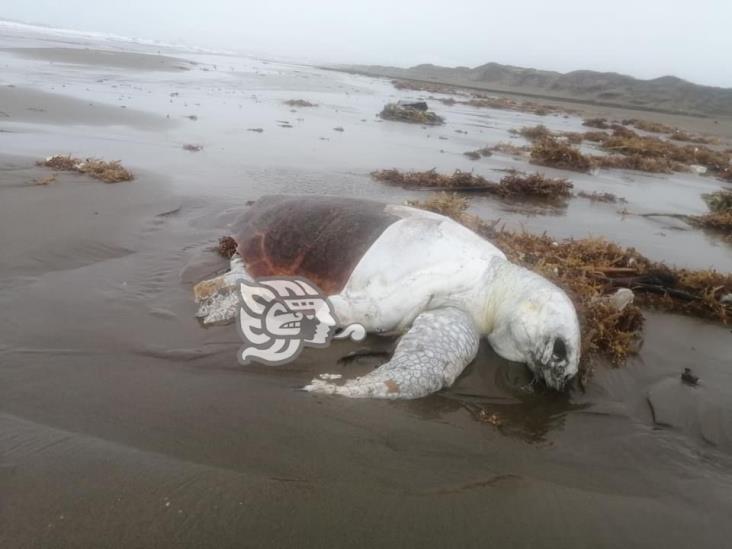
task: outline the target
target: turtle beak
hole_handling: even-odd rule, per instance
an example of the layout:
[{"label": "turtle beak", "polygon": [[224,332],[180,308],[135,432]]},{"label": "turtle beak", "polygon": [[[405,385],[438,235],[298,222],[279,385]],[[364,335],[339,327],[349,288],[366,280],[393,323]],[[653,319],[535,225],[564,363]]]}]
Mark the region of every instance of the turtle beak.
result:
[{"label": "turtle beak", "polygon": [[551,359],[547,360],[533,360],[533,370],[536,378],[542,380],[548,388],[561,392],[565,390],[569,382],[575,375],[569,367],[569,363],[566,359],[559,361]]},{"label": "turtle beak", "polygon": [[562,393],[567,387],[569,381],[574,377],[573,374],[566,373],[565,368],[549,367],[541,368],[541,375],[548,387]]}]

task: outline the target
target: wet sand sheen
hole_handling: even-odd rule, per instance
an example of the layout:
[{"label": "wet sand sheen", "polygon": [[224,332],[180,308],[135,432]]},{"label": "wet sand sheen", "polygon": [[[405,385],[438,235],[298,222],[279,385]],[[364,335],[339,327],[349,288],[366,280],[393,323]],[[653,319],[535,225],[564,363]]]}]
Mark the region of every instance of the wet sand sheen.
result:
[{"label": "wet sand sheen", "polygon": [[21,87],[0,86],[0,122],[25,122],[49,124],[81,125],[92,126],[109,126],[118,125],[157,130],[173,127],[176,123],[157,114],[131,109],[124,109],[100,103],[86,102],[75,97]]},{"label": "wet sand sheen", "polygon": [[35,60],[40,60],[57,63],[87,65],[118,68],[123,69],[161,71],[174,71],[189,70],[195,65],[186,59],[159,55],[109,50],[54,47],[47,47],[27,48],[6,48],[2,50],[17,56]]},{"label": "wet sand sheen", "polygon": [[[632,410],[633,399],[643,399],[643,389],[631,370],[599,375],[587,394],[571,398],[523,394],[517,388],[527,381],[523,367],[506,363],[484,345],[477,361],[450,391],[421,401],[392,403],[316,397],[296,390],[317,373],[339,369],[350,377],[373,367],[376,359],[343,366],[336,361],[357,346],[340,344],[325,351],[305,353],[296,363],[280,368],[239,368],[233,358],[239,343],[233,328],[201,329],[193,319],[188,280],[224,266],[208,248],[227,220],[216,216],[217,203],[201,208],[167,194],[164,186],[144,174],[134,183],[110,186],[69,176],[50,188],[12,185],[14,207],[26,209],[43,193],[54,192],[53,207],[72,214],[55,219],[53,232],[83,241],[89,237],[81,213],[112,192],[119,207],[101,213],[92,230],[98,247],[125,247],[130,254],[65,265],[14,264],[0,279],[0,307],[15,314],[0,319],[0,332],[5,334],[0,373],[0,490],[13,504],[0,511],[0,540],[40,546],[62,539],[78,547],[103,538],[112,546],[216,546],[301,544],[314,547],[349,539],[356,546],[426,543],[478,545],[488,539],[514,544],[522,531],[522,544],[541,547],[580,546],[589,538],[598,546],[643,546],[648,539],[663,539],[665,544],[709,543],[729,535],[722,517],[731,503],[725,456],[687,443],[683,425],[655,432],[646,412]],[[27,159],[14,159],[4,172],[19,181],[38,174]],[[500,429],[475,421],[476,405],[502,417]],[[721,365],[731,349],[713,336],[714,346],[703,351]],[[688,333],[688,323],[661,322],[663,335]],[[669,479],[685,475],[684,498],[677,499]],[[54,241],[39,238],[35,255],[53,254]],[[693,526],[718,514],[719,528],[697,531]],[[654,375],[676,380],[675,365],[653,368]],[[679,364],[694,360],[694,350],[674,350]],[[0,234],[24,221],[3,216]],[[709,381],[724,373],[721,367],[700,373]],[[694,456],[701,451],[715,465],[701,467]],[[725,401],[718,403],[720,425],[727,424]],[[390,350],[390,340],[373,340],[377,349]],[[6,244],[23,242],[16,231]],[[649,358],[660,348],[652,337]],[[724,434],[714,444],[730,448]],[[677,450],[684,447],[692,453],[682,459]],[[84,191],[91,202],[80,201],[77,191]]]}]

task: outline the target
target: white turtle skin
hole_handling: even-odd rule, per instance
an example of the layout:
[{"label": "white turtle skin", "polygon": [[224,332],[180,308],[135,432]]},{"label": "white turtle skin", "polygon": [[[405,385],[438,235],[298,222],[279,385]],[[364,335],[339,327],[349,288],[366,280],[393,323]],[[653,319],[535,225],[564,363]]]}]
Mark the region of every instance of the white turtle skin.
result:
[{"label": "white turtle skin", "polygon": [[[340,325],[361,324],[372,334],[407,333],[398,345],[392,360],[367,376],[343,385],[317,380],[307,387],[309,391],[355,397],[396,398],[416,398],[450,385],[476,354],[479,335],[484,335],[497,353],[508,360],[525,363],[537,378],[543,379],[549,387],[559,390],[577,373],[580,355],[580,331],[575,307],[563,291],[539,275],[509,262],[497,247],[460,224],[444,216],[404,206],[386,206],[386,210],[400,218],[383,232],[359,261],[341,292],[329,297]],[[238,276],[247,276],[240,259],[234,257],[232,273],[204,283],[222,290],[201,300],[199,314],[206,323],[220,323],[234,318],[238,309],[229,287]],[[431,360],[416,358],[415,349],[426,349],[434,355],[421,354]],[[462,341],[468,334],[474,334],[473,341]],[[445,337],[435,336],[439,329],[444,329]],[[449,337],[455,339],[451,348]]]},{"label": "white turtle skin", "polygon": [[[387,206],[388,210],[403,218],[387,228],[358,263],[342,292],[329,298],[341,324],[360,323],[371,333],[404,333],[421,312],[449,307],[465,311],[498,354],[509,360],[524,363],[551,387],[559,390],[577,373],[580,356],[580,329],[575,309],[570,299],[561,289],[537,274],[511,263],[497,247],[460,224],[447,217],[404,206]],[[558,337],[564,342],[566,356],[554,357],[554,343]]]}]

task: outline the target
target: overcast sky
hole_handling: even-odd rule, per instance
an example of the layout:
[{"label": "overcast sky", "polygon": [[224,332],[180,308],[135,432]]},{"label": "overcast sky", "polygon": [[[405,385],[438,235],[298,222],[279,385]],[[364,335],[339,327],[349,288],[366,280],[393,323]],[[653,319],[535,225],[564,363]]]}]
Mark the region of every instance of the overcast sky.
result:
[{"label": "overcast sky", "polygon": [[490,61],[537,68],[565,71],[584,69],[616,71],[644,78],[673,74],[699,83],[732,87],[732,0],[614,0],[606,2],[591,0],[442,0],[434,3],[427,0],[302,0],[121,0],[1,0],[0,17],[81,30],[94,31],[300,59],[304,61],[389,64],[403,66],[425,63],[474,66]]}]

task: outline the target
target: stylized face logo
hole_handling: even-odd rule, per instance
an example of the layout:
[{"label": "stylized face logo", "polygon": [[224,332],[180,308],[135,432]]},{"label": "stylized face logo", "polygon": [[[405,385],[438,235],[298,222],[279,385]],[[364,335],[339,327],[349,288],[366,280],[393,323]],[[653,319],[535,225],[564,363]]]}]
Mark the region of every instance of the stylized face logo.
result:
[{"label": "stylized face logo", "polygon": [[325,347],[329,345],[335,331],[337,323],[331,304],[309,280],[289,276],[251,281],[242,281],[239,288],[240,306],[238,325],[245,344],[240,350],[239,359],[243,365],[253,361],[273,365],[281,364],[294,360],[305,347]]}]

